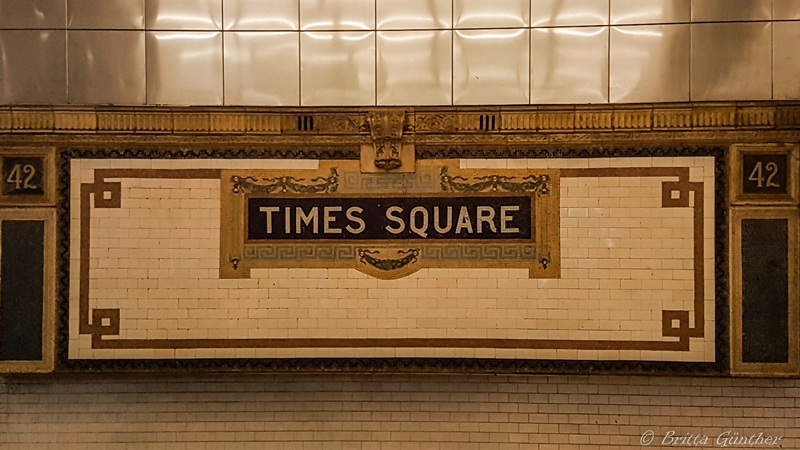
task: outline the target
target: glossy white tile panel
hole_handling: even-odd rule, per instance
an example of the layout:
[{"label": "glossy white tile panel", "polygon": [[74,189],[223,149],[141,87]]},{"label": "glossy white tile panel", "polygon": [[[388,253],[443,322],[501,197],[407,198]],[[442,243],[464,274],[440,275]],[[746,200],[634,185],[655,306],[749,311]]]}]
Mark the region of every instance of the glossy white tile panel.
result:
[{"label": "glossy white tile panel", "polygon": [[68,101],[73,104],[144,104],[146,100],[145,81],[145,31],[68,31]]},{"label": "glossy white tile panel", "polygon": [[773,0],[773,16],[775,20],[795,20],[800,19],[800,0]]},{"label": "glossy white tile panel", "polygon": [[453,103],[458,105],[475,104],[526,104],[529,100],[529,59],[530,29],[496,29],[494,30],[465,30],[455,31],[453,37]]},{"label": "glossy white tile panel", "polygon": [[144,0],[69,0],[67,15],[67,24],[69,28],[96,29],[144,29]]},{"label": "glossy white tile panel", "polygon": [[530,0],[453,0],[453,13],[454,27],[459,29],[468,28],[522,27],[527,27],[530,23]]},{"label": "glossy white tile panel", "polygon": [[[769,20],[772,18],[772,10],[773,0],[692,0],[691,9],[691,17],[693,22],[728,21]],[[779,2],[784,0],[775,0]]]},{"label": "glossy white tile panel", "polygon": [[305,30],[373,30],[375,26],[375,0],[302,0],[300,4],[300,29]]},{"label": "glossy white tile panel", "polygon": [[777,22],[773,24],[774,30],[774,44],[773,93],[773,98],[777,100],[800,100],[800,51],[798,51],[798,42],[800,42],[800,22],[794,21],[792,22]]},{"label": "glossy white tile panel", "polygon": [[447,30],[439,31],[389,31],[379,32],[377,36],[377,104],[382,105],[448,105],[452,103],[452,31]]},{"label": "glossy white tile panel", "polygon": [[0,29],[6,28],[64,28],[66,21],[66,0],[0,0]]},{"label": "glossy white tile panel", "polygon": [[0,104],[62,104],[66,102],[66,30],[0,30]]},{"label": "glossy white tile panel", "polygon": [[224,51],[224,59],[225,105],[299,106],[299,34],[294,32],[230,32],[225,34]]},{"label": "glossy white tile panel", "polygon": [[381,30],[400,29],[441,29],[452,28],[452,0],[376,0],[377,29]]},{"label": "glossy white tile panel", "polygon": [[608,25],[609,11],[609,0],[531,0],[531,26],[535,27],[552,26],[600,25]]},{"label": "glossy white tile panel", "polygon": [[146,64],[147,104],[202,105],[219,105],[223,104],[222,57],[222,32],[146,32]]},{"label": "glossy white tile panel", "polygon": [[613,103],[650,102],[673,102],[689,100],[690,60],[690,24],[676,24],[674,25],[650,25],[615,27],[611,28],[610,49],[609,99]]},{"label": "glossy white tile panel", "polygon": [[300,37],[301,41],[300,67],[301,79],[301,106],[314,106],[337,105],[349,106],[356,105],[375,105],[375,32],[302,32]]},{"label": "glossy white tile panel", "polygon": [[229,30],[299,30],[299,0],[266,1],[262,0],[223,0],[224,29]]},{"label": "glossy white tile panel", "polygon": [[222,7],[221,0],[145,0],[145,18],[147,30],[220,30],[222,21]]},{"label": "glossy white tile panel", "polygon": [[691,18],[691,0],[610,0],[611,24],[646,24],[679,23],[689,22]]},{"label": "glossy white tile panel", "polygon": [[772,95],[771,89],[772,81],[771,71],[772,67],[771,55],[772,45],[772,23],[728,23],[692,24],[691,79],[691,100],[696,101],[725,100],[755,100],[770,99]]},{"label": "glossy white tile panel", "polygon": [[581,27],[579,28],[540,28],[531,30],[531,103],[538,104],[565,103],[604,103],[608,101],[608,27]]}]

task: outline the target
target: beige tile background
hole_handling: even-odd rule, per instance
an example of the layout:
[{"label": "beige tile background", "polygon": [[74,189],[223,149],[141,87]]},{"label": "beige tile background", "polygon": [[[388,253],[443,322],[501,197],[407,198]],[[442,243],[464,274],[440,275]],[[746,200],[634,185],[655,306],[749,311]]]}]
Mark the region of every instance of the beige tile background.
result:
[{"label": "beige tile background", "polygon": [[[661,340],[661,310],[691,310],[693,302],[693,271],[692,208],[661,208],[661,181],[677,181],[668,177],[629,177],[621,178],[561,178],[562,279],[529,279],[527,269],[424,269],[406,278],[390,281],[378,280],[351,269],[259,269],[246,280],[218,280],[219,236],[219,180],[120,179],[123,191],[121,209],[92,209],[90,307],[121,309],[121,339],[260,338],[447,338]],[[705,339],[692,338],[690,351],[454,349],[441,348],[367,349],[91,349],[91,338],[77,333],[77,292],[80,182],[92,182],[94,168],[168,168],[315,169],[316,161],[258,161],[72,160],[72,241],[69,357],[77,358],[352,357],[470,357],[690,361],[714,361],[714,237],[713,157],[535,160],[461,160],[462,168],[509,169],[623,167],[690,167],[690,181],[705,183]]]}]

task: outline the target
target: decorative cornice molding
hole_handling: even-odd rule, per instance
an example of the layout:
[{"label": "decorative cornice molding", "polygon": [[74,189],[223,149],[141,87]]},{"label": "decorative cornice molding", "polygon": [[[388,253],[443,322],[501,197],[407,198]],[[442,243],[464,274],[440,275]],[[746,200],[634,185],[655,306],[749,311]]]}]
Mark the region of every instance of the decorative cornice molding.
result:
[{"label": "decorative cornice molding", "polygon": [[[749,103],[710,103],[568,106],[452,107],[398,107],[396,111],[405,113],[403,136],[434,134],[497,134],[644,131],[738,130],[772,130],[800,128],[800,103],[770,101]],[[331,108],[147,107],[0,106],[0,133],[55,133],[64,134],[87,133],[204,135],[230,134],[279,135],[369,135],[368,114],[378,108]]]}]

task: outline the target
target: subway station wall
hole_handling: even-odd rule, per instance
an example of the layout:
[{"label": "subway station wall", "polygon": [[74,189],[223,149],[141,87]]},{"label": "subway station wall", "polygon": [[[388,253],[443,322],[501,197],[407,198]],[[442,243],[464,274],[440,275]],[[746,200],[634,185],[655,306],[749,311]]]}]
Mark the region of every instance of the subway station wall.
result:
[{"label": "subway station wall", "polygon": [[735,100],[800,100],[800,52],[795,44],[800,35],[800,0],[566,0],[430,0],[350,0],[265,2],[253,0],[0,0],[0,104],[147,105],[210,105],[321,106],[638,103]]},{"label": "subway station wall", "polygon": [[[335,358],[449,358],[716,363],[715,326],[715,158],[711,156],[541,160],[534,159],[438,161],[418,163],[417,173],[407,175],[361,174],[359,164],[310,160],[186,160],[73,158],[70,162],[70,274],[68,360],[89,367],[92,360]],[[532,224],[525,222],[520,207],[500,213],[501,192],[548,198],[551,204],[535,198]],[[306,230],[307,240],[299,234],[258,240],[252,225],[261,235],[268,206],[241,210],[237,203],[270,205],[284,195],[291,207],[274,207],[266,224],[267,233]],[[365,211],[368,194],[398,206],[397,193],[405,194],[408,206],[381,215]],[[455,194],[453,216],[412,205]],[[376,240],[343,236],[344,229],[359,230],[377,227],[398,232]],[[500,240],[489,231],[502,227],[535,230],[529,239]],[[335,172],[335,187],[309,195],[301,186]],[[523,181],[547,172],[548,184],[525,193]],[[463,199],[468,191],[484,204],[481,222]],[[438,241],[434,227],[445,229],[449,223],[458,233],[457,240]],[[447,176],[475,188],[454,192],[443,191]],[[355,197],[364,208],[321,207]],[[503,176],[507,184],[491,187],[481,179]]]}]

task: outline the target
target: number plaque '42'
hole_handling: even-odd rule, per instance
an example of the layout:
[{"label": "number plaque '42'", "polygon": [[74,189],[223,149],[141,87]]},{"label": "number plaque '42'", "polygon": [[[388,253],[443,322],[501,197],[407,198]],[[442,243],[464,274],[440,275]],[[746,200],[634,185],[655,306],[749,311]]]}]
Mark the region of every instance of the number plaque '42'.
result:
[{"label": "number plaque '42'", "polygon": [[42,195],[44,191],[43,188],[43,158],[18,158],[8,157],[3,159],[3,195]]},{"label": "number plaque '42'", "polygon": [[783,194],[787,193],[787,176],[788,154],[745,154],[743,157],[743,192],[749,194]]}]

